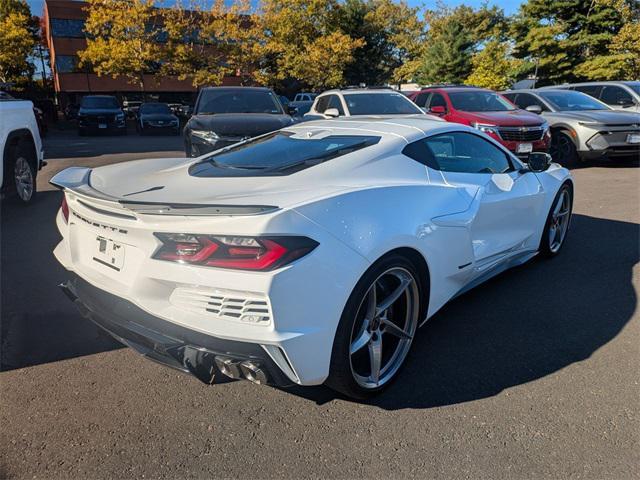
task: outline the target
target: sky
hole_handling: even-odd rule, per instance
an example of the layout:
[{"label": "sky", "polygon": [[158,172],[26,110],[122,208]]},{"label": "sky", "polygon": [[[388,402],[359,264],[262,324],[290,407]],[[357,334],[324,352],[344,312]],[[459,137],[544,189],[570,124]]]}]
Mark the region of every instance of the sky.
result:
[{"label": "sky", "polygon": [[[517,0],[489,0],[489,5],[496,5],[504,9],[506,14],[509,15],[515,13],[521,2]],[[463,4],[476,8],[480,7],[485,0],[468,0],[464,1],[460,0],[443,0],[444,3],[450,6],[455,6]],[[26,0],[30,7],[33,15],[41,16],[43,11],[44,0]],[[435,8],[436,4],[436,0],[408,0],[408,3],[413,6],[420,6],[424,5],[429,8]]]}]

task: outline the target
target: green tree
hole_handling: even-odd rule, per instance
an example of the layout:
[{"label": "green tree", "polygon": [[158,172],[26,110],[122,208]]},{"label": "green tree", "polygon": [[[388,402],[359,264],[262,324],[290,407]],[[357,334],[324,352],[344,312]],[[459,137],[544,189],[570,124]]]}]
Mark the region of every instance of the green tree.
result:
[{"label": "green tree", "polygon": [[515,40],[515,56],[535,62],[538,66],[538,75],[543,83],[552,83],[578,80],[586,78],[585,69],[579,67],[593,57],[610,55],[609,46],[624,24],[623,5],[637,10],[638,0],[528,0],[520,9],[513,22],[512,32]]},{"label": "green tree", "polygon": [[426,50],[416,75],[416,81],[423,84],[440,83],[462,83],[470,73],[471,67],[471,57],[473,52],[474,42],[468,30],[456,19],[450,19],[443,23],[436,35],[430,34]]},{"label": "green tree", "polygon": [[609,80],[613,79],[624,80],[634,80],[640,78],[640,4],[630,5],[621,0],[598,0],[602,2],[608,2],[623,14],[624,24],[608,45],[608,53],[590,57],[577,67],[577,73],[581,76],[590,79]]},{"label": "green tree", "polygon": [[38,30],[37,23],[31,14],[28,4],[22,0],[0,0],[0,82],[19,82],[28,79],[33,75],[34,67],[30,60],[38,41]]},{"label": "green tree", "polygon": [[418,18],[419,9],[408,5],[404,0],[397,2],[390,0],[373,0],[374,8],[365,17],[366,22],[383,32],[386,46],[385,54],[383,58],[387,72],[387,80],[399,84],[413,79],[420,65],[420,61],[424,51],[426,34],[425,29],[425,22]]},{"label": "green tree", "polygon": [[474,54],[471,61],[472,65],[472,70],[470,75],[465,81],[466,84],[487,88],[494,90],[503,90],[509,88],[519,73],[524,62],[510,56],[510,48],[508,43],[496,40],[492,40],[485,44],[483,49]]},{"label": "green tree", "polygon": [[91,66],[98,75],[109,75],[115,78],[123,76],[144,90],[144,73],[154,70],[160,58],[157,39],[160,20],[154,8],[152,0],[87,0],[88,17],[85,24],[87,35],[87,48],[79,52],[81,66]]},{"label": "green tree", "polygon": [[363,83],[370,85],[380,85],[390,81],[390,70],[387,60],[389,56],[390,45],[385,31],[378,25],[367,20],[368,16],[375,10],[374,2],[370,0],[346,0],[339,10],[338,20],[340,29],[352,38],[358,38],[363,40],[364,44],[353,51],[353,60],[345,66],[344,75],[345,84],[356,85]]}]

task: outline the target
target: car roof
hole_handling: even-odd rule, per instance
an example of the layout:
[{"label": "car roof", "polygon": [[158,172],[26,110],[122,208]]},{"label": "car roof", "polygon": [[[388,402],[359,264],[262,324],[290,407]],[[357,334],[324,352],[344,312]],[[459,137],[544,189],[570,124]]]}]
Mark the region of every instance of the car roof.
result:
[{"label": "car roof", "polygon": [[426,87],[419,92],[421,93],[434,90],[445,90],[448,92],[459,92],[480,91],[493,92],[492,90],[484,88],[469,86],[429,86],[431,87]]},{"label": "car roof", "polygon": [[218,86],[214,87],[203,87],[200,91],[209,90],[229,90],[250,91],[248,90],[257,91],[267,91],[271,93],[272,89],[267,87],[259,87],[239,86]]},{"label": "car roof", "polygon": [[407,143],[423,137],[426,133],[434,131],[446,131],[454,129],[472,129],[461,124],[445,122],[438,118],[433,118],[426,115],[417,114],[400,117],[359,117],[345,117],[317,120],[299,123],[283,128],[288,131],[296,131],[323,130],[334,134],[369,135],[373,134],[385,138],[403,139]]},{"label": "car roof", "polygon": [[378,88],[374,89],[364,88],[349,88],[345,89],[333,89],[322,92],[321,95],[341,93],[344,94],[359,94],[382,93],[395,93],[400,94],[402,93],[394,89],[388,88]]}]

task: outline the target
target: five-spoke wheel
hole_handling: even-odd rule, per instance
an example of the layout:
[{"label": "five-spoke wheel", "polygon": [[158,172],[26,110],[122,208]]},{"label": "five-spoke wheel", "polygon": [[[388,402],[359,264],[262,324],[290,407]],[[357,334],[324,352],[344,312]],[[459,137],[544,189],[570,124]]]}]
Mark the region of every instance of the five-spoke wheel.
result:
[{"label": "five-spoke wheel", "polygon": [[422,314],[422,294],[425,290],[422,279],[415,265],[405,258],[393,255],[384,259],[367,272],[352,294],[346,307],[336,337],[332,359],[332,371],[327,383],[333,388],[353,397],[362,398],[383,388],[396,376],[408,354]]},{"label": "five-spoke wheel", "polygon": [[569,228],[572,213],[573,195],[573,190],[570,183],[565,183],[558,192],[550,209],[540,245],[540,252],[544,255],[548,257],[554,256],[559,253],[565,241]]}]

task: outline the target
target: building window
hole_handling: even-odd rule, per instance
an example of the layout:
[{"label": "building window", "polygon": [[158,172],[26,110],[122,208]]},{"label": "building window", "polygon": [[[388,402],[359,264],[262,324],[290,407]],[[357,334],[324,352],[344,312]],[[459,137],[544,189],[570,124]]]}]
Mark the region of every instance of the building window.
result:
[{"label": "building window", "polygon": [[73,73],[79,71],[78,64],[78,57],[74,55],[58,55],[56,57],[55,64],[57,73]]},{"label": "building window", "polygon": [[85,38],[85,34],[84,30],[85,22],[84,20],[70,19],[56,19],[54,18],[50,20],[52,36],[57,37]]}]

